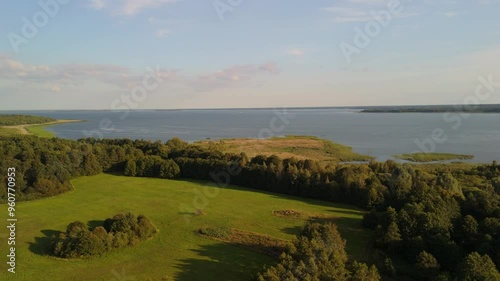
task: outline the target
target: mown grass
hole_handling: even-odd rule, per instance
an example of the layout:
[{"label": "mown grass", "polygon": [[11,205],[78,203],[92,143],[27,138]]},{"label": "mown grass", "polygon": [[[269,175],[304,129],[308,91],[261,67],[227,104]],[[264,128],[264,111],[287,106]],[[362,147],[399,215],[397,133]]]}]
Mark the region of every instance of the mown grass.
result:
[{"label": "mown grass", "polygon": [[249,157],[253,157],[259,154],[269,156],[274,154],[282,158],[286,158],[295,157],[299,159],[309,159],[323,162],[358,161],[370,161],[373,157],[353,152],[351,147],[336,143],[328,140],[322,139],[312,136],[287,136],[267,139],[226,139],[215,141],[200,141],[194,143],[203,147],[211,147],[225,152],[238,154],[244,151]]},{"label": "mown grass", "polygon": [[46,138],[50,138],[55,137],[55,134],[51,132],[46,130],[46,127],[50,125],[32,125],[34,126],[30,126],[26,127],[26,130],[31,134],[41,137]]},{"label": "mown grass", "polygon": [[400,154],[395,156],[395,158],[406,160],[414,162],[428,162],[439,161],[460,160],[465,160],[472,159],[475,157],[472,155],[455,154],[447,153],[413,153],[411,154]]},{"label": "mown grass", "polygon": [[[59,196],[35,201],[19,203],[17,207],[17,262],[16,269],[19,280],[55,281],[60,280],[146,280],[150,278],[159,278],[167,275],[181,281],[202,280],[247,280],[264,266],[276,262],[272,257],[247,248],[206,238],[196,233],[198,229],[209,226],[217,226],[266,235],[279,239],[290,240],[300,232],[306,220],[302,218],[286,218],[274,216],[273,211],[291,209],[306,213],[320,213],[336,217],[335,222],[348,242],[348,252],[356,258],[363,258],[370,235],[361,225],[362,211],[344,205],[261,192],[238,187],[220,188],[217,197],[195,196],[203,193],[211,185],[201,182],[197,182],[125,177],[105,174],[95,176],[78,178],[72,181],[76,190]],[[144,214],[158,227],[159,233],[152,239],[132,248],[128,248],[96,258],[81,260],[62,260],[45,255],[45,249],[51,235],[64,230],[69,223],[78,220],[94,225],[114,214],[128,211],[138,214]],[[4,261],[0,267],[0,280],[10,280],[11,276]],[[182,203],[195,209],[206,204],[202,215],[179,208]],[[7,243],[1,243],[0,253],[7,253]]]}]

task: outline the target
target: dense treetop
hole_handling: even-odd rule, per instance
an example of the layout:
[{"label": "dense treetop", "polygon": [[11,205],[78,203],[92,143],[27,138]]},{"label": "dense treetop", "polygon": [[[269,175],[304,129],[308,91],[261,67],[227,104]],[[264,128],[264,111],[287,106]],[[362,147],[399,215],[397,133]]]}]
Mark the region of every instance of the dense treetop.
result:
[{"label": "dense treetop", "polygon": [[14,126],[18,125],[35,124],[39,124],[58,121],[57,120],[52,118],[29,115],[6,115],[0,114],[0,126]]}]

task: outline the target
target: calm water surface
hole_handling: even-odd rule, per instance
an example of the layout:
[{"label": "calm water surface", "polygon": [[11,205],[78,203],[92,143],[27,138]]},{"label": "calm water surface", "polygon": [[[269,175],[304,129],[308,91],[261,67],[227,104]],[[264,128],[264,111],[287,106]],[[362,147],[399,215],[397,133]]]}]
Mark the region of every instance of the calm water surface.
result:
[{"label": "calm water surface", "polygon": [[[76,139],[87,137],[123,138],[157,140],[165,141],[177,136],[187,141],[228,138],[256,138],[262,135],[262,130],[267,128],[267,133],[273,129],[276,136],[293,135],[309,135],[316,136],[351,146],[356,152],[374,156],[381,161],[389,159],[396,154],[413,152],[421,150],[475,155],[473,162],[489,162],[500,159],[500,114],[473,114],[463,117],[456,114],[448,116],[454,120],[446,122],[442,113],[360,113],[356,110],[336,109],[279,109],[258,109],[254,110],[192,110],[158,111],[134,111],[122,120],[122,113],[107,111],[27,111],[22,113],[53,117],[59,119],[79,119],[87,122],[65,124],[49,127],[48,130],[63,138]],[[290,123],[284,126],[277,116],[285,117]],[[442,133],[436,141],[432,140],[433,132],[437,134]],[[111,126],[100,127],[100,123],[111,123]],[[274,127],[269,124],[275,119]]]}]

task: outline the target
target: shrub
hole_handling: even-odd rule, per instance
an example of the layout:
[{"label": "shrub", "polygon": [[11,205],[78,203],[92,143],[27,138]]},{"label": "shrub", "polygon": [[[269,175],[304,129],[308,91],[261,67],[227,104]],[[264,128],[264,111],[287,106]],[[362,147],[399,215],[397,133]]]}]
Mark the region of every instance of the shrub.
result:
[{"label": "shrub", "polygon": [[83,222],[77,221],[69,224],[65,233],[61,233],[58,237],[53,237],[50,246],[50,254],[64,258],[72,258],[98,256],[110,251],[128,246],[133,246],[153,236],[157,231],[156,227],[152,224],[148,218],[142,215],[136,216],[131,213],[125,214],[118,214],[111,218],[105,220],[102,226],[96,226],[93,230],[89,230]]}]

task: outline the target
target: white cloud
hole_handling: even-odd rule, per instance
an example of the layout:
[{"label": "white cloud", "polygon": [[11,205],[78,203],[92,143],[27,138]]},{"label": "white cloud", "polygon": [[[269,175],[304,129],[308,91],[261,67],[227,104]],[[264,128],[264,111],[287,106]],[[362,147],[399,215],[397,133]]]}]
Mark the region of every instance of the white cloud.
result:
[{"label": "white cloud", "polygon": [[105,0],[89,0],[89,7],[98,10],[100,10],[106,7],[107,5],[107,1]]},{"label": "white cloud", "polygon": [[304,51],[300,49],[296,48],[292,48],[287,50],[284,52],[288,55],[295,56],[300,56],[304,55]]},{"label": "white cloud", "polygon": [[88,0],[89,7],[93,9],[100,10],[107,8],[112,9],[114,13],[121,15],[130,16],[140,13],[143,10],[149,8],[154,8],[179,1],[180,0],[118,0],[114,1],[104,0]]},{"label": "white cloud", "polygon": [[61,91],[61,90],[59,86],[58,85],[54,85],[51,87],[51,91],[52,91],[56,93],[62,92]]},{"label": "white cloud", "polygon": [[330,12],[337,15],[341,15],[347,17],[363,17],[368,15],[369,14],[365,11],[352,8],[342,7],[328,7],[324,9],[326,10],[324,11]]},{"label": "white cloud", "polygon": [[[336,6],[324,8],[324,10],[336,16],[335,21],[339,23],[367,22],[370,21],[375,20],[375,17],[370,13],[370,9],[363,8],[359,8],[341,7]],[[395,18],[403,18],[410,17],[419,15],[415,11],[410,13],[399,13],[392,16]],[[361,3],[366,0],[354,0],[355,3]],[[368,1],[371,3],[379,3],[376,1]]]},{"label": "white cloud", "polygon": [[442,14],[445,15],[443,16],[450,18],[455,17],[459,15],[460,15],[460,13],[456,11],[449,11]]},{"label": "white cloud", "polygon": [[160,29],[155,32],[155,36],[159,38],[163,38],[169,35],[170,34],[170,30],[166,29]]},{"label": "white cloud", "polygon": [[387,1],[385,0],[344,0],[344,1],[352,3],[361,4],[380,5],[383,4],[387,4]]},{"label": "white cloud", "polygon": [[[32,65],[24,63],[5,57],[0,56],[0,89],[6,85],[15,85],[20,90],[42,89],[47,92],[58,93],[63,89],[81,90],[89,87],[93,89],[98,85],[104,91],[118,91],[129,90],[143,82],[144,74],[122,66],[106,64],[72,64],[48,66],[44,65]],[[161,68],[154,71],[155,75],[163,80],[163,87],[175,87],[187,89],[193,92],[203,92],[234,87],[248,86],[259,81],[266,76],[278,73],[278,66],[274,63],[236,65],[217,71],[186,75],[181,75],[179,70],[172,70]]]},{"label": "white cloud", "polygon": [[120,10],[122,14],[127,15],[133,15],[138,13],[144,9],[158,7],[167,4],[177,2],[177,0],[125,0],[123,5]]}]

